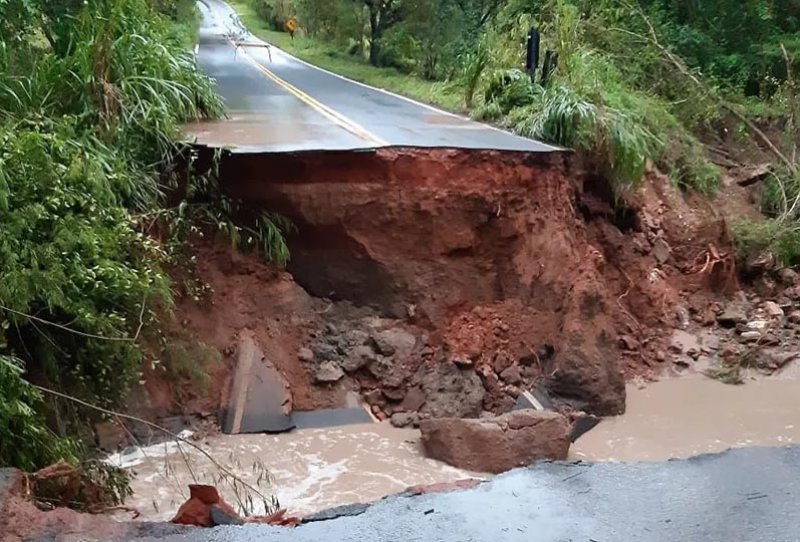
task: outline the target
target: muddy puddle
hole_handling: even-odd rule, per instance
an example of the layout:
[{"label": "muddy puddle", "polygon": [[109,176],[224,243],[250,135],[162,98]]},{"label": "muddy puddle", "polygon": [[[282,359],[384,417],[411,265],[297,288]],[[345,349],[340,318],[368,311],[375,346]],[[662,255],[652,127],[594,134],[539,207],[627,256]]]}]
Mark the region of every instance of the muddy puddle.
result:
[{"label": "muddy puddle", "polygon": [[732,447],[753,446],[781,446],[800,442],[800,378],[767,378],[748,381],[745,385],[737,386],[728,385],[698,375],[664,380],[644,386],[629,383],[627,391],[627,411],[624,416],[607,419],[573,445],[570,452],[572,458],[590,461],[658,461],[726,450]]},{"label": "muddy puddle", "polygon": [[[470,473],[424,458],[418,448],[418,431],[396,429],[386,423],[293,431],[277,435],[218,435],[199,442],[216,460],[231,469],[246,482],[259,486],[263,493],[273,492],[289,512],[304,515],[345,504],[376,501],[387,495],[400,492],[411,486],[453,481],[473,477]],[[143,452],[114,456],[117,463],[131,468],[137,474],[131,486],[135,494],[126,503],[141,512],[142,520],[169,520],[186,497],[188,484],[194,483],[190,468],[200,483],[218,485],[224,497],[231,503],[237,503],[236,493],[228,484],[219,482],[219,471],[198,452],[183,446],[182,452],[173,444],[151,446]],[[271,484],[267,483],[263,475],[266,467],[272,478]],[[258,514],[260,503],[254,502]],[[189,464],[181,458],[188,455]]]}]

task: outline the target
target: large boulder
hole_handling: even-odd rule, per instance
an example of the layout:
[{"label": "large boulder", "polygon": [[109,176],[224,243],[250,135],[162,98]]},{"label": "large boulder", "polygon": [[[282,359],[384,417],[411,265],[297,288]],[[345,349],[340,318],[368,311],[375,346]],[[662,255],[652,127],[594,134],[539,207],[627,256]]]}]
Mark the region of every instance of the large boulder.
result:
[{"label": "large boulder", "polygon": [[477,472],[498,473],[527,465],[540,460],[563,460],[567,458],[570,442],[569,435],[570,425],[566,417],[557,413],[548,411],[520,410],[492,418],[480,419],[441,418],[420,421],[423,448],[427,456],[442,461],[459,468]]},{"label": "large boulder", "polygon": [[453,363],[446,362],[436,364],[432,366],[425,366],[420,369],[420,385],[424,399],[424,403],[419,412],[433,418],[453,417],[458,418],[474,418],[479,416],[483,409],[483,402],[485,390],[480,378],[475,372],[473,368],[461,368]]}]

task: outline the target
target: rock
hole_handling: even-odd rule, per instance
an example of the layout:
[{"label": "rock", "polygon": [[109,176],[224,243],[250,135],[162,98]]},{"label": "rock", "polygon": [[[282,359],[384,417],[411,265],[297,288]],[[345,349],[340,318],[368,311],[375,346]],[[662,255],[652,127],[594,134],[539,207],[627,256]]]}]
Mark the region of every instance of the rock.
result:
[{"label": "rock", "polygon": [[378,379],[382,379],[391,372],[393,363],[392,358],[378,355],[375,360],[368,365],[369,372]]},{"label": "rock", "polygon": [[380,389],[373,389],[363,394],[364,400],[371,406],[376,405],[380,407],[384,406],[386,403],[385,397]]},{"label": "rock", "polygon": [[377,352],[385,356],[393,356],[397,354],[401,356],[407,356],[412,352],[416,344],[416,337],[410,333],[400,328],[395,328],[378,332],[372,334],[371,341]]},{"label": "rock", "polygon": [[410,412],[417,412],[425,404],[426,398],[424,393],[420,388],[415,386],[409,389],[406,394],[400,407],[404,410]]},{"label": "rock", "polygon": [[350,330],[345,334],[344,339],[345,343],[350,346],[353,347],[366,345],[368,342],[370,337],[369,333],[358,329],[353,329],[355,330]]},{"label": "rock", "polygon": [[117,423],[109,421],[95,423],[94,430],[95,428],[96,442],[98,448],[107,452],[116,452],[127,440],[127,435],[121,426]]},{"label": "rock", "polygon": [[747,259],[744,266],[746,271],[753,274],[763,273],[775,268],[776,260],[775,256],[770,250],[765,250]]},{"label": "rock", "polygon": [[217,515],[220,519],[224,516],[232,521],[232,518],[240,518],[233,507],[220,498],[219,494],[216,488],[212,486],[200,485],[190,485],[190,496],[188,500],[181,505],[176,515],[170,522],[177,524],[198,526],[205,527],[211,527],[215,525],[212,516],[212,507],[217,507]]},{"label": "rock", "polygon": [[762,337],[762,333],[759,331],[746,331],[740,334],[740,339],[744,342],[753,342],[757,341]]},{"label": "rock", "polygon": [[480,373],[485,391],[483,402],[483,408],[492,413],[500,414],[512,410],[514,405],[514,400],[507,394],[506,389],[499,377],[487,364],[480,368]]},{"label": "rock", "polygon": [[778,275],[782,283],[787,286],[795,286],[800,279],[800,275],[792,269],[788,268],[784,268],[778,271]]},{"label": "rock", "polygon": [[748,322],[739,328],[742,331],[758,331],[760,332],[764,330],[769,326],[769,322],[766,320],[755,320]]},{"label": "rock", "polygon": [[438,363],[431,367],[423,366],[420,370],[420,386],[426,401],[420,412],[435,417],[477,417],[481,413],[485,390],[480,378],[473,369],[462,369],[451,363]]},{"label": "rock", "polygon": [[447,463],[456,467],[477,472],[499,473],[518,467],[529,465],[540,460],[563,460],[567,458],[570,442],[569,438],[570,424],[565,416],[550,411],[520,410],[492,418],[476,420],[472,419],[444,418],[420,421],[421,441],[427,456]]},{"label": "rock", "polygon": [[736,182],[739,186],[746,187],[751,186],[760,182],[767,178],[773,170],[773,166],[767,163],[740,169],[735,175]]},{"label": "rock", "polygon": [[497,352],[494,356],[491,364],[496,373],[500,374],[514,363],[513,359],[507,353],[503,352]]},{"label": "rock", "polygon": [[339,359],[340,355],[338,349],[333,345],[326,343],[316,343],[311,346],[314,356],[314,358],[321,361],[335,361]]},{"label": "rock", "polygon": [[581,413],[575,413],[570,415],[571,428],[570,431],[570,441],[574,442],[582,436],[593,429],[595,427],[601,422],[601,418],[593,416],[580,412]]},{"label": "rock", "polygon": [[659,264],[663,264],[670,258],[671,252],[671,246],[663,239],[661,238],[656,240],[654,244],[652,249],[652,253],[656,259]]},{"label": "rock", "polygon": [[452,358],[451,362],[462,368],[469,368],[473,366],[473,360],[467,357],[463,356],[457,356]]},{"label": "rock", "polygon": [[211,521],[213,526],[234,525],[241,525],[246,522],[241,517],[227,509],[216,504],[210,506]]},{"label": "rock", "polygon": [[796,324],[800,323],[800,311],[796,310],[790,313],[788,317],[789,322]]},{"label": "rock", "polygon": [[336,335],[338,334],[338,330],[336,326],[332,323],[328,323],[327,325],[326,323],[324,330],[324,334],[329,335]]},{"label": "rock", "polygon": [[784,312],[782,308],[776,303],[772,301],[768,301],[763,304],[764,309],[769,316],[773,318],[783,318]]},{"label": "rock", "polygon": [[800,286],[795,286],[784,290],[783,294],[790,299],[796,300],[800,300]]},{"label": "rock", "polygon": [[363,345],[355,347],[341,362],[341,367],[347,372],[354,372],[359,370],[373,362],[377,359],[376,355],[370,347]]},{"label": "rock", "polygon": [[405,391],[401,388],[393,388],[389,387],[382,390],[383,395],[388,399],[392,401],[398,402],[403,400],[405,396]]},{"label": "rock", "polygon": [[300,361],[307,362],[313,362],[314,358],[314,352],[309,348],[305,347],[301,347],[298,351],[297,357]]},{"label": "rock", "polygon": [[517,365],[513,365],[503,371],[500,375],[501,379],[508,384],[516,385],[522,382],[522,378],[519,367]]},{"label": "rock", "polygon": [[390,419],[390,423],[395,427],[402,428],[419,423],[419,414],[415,412],[399,412],[392,415]]},{"label": "rock", "polygon": [[681,329],[686,329],[691,321],[690,312],[687,308],[682,306],[678,306],[675,310],[675,313],[678,324]]},{"label": "rock", "polygon": [[735,327],[738,324],[747,322],[747,316],[745,308],[739,304],[729,304],[720,315],[717,316],[717,321],[722,327],[731,328]]},{"label": "rock", "polygon": [[321,364],[316,370],[314,374],[314,381],[317,383],[332,383],[341,380],[344,376],[344,372],[341,367],[334,362],[328,361]]},{"label": "rock", "polygon": [[630,351],[635,351],[639,349],[640,343],[633,337],[629,335],[623,335],[619,337],[618,341],[620,348]]}]

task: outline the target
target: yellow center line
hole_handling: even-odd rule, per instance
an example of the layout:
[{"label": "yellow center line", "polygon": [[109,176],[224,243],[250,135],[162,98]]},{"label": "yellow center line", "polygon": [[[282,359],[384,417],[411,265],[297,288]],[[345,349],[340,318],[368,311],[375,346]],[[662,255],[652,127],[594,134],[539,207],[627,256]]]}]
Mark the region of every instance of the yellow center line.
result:
[{"label": "yellow center line", "polygon": [[[228,38],[235,51],[241,50],[247,61],[259,70],[262,74],[288,92],[330,120],[334,123],[374,146],[388,146],[389,143],[373,134],[360,125],[321,103],[296,87],[279,77],[256,60],[243,48],[238,47],[235,40]],[[206,4],[206,6],[218,27],[227,28],[223,23],[218,13],[212,8]]]},{"label": "yellow center line", "polygon": [[333,122],[363,140],[375,146],[388,146],[388,143],[370,132],[363,127],[318,101],[296,87],[287,82],[265,67],[248,53],[245,49],[238,47],[233,40],[229,40],[231,44],[245,56],[246,60],[262,73],[266,77]]}]

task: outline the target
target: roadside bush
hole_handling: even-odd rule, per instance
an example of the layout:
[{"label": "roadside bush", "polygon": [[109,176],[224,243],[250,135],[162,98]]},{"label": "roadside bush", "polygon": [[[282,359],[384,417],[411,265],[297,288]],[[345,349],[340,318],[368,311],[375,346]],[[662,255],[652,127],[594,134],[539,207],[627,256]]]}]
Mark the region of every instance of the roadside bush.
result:
[{"label": "roadside bush", "polygon": [[285,31],[285,22],[292,16],[285,0],[250,0],[250,3],[258,17],[262,20],[267,23],[272,30],[281,31]]},{"label": "roadside bush", "polygon": [[[170,254],[142,231],[142,216],[152,220],[173,215],[176,210],[164,208],[164,190],[174,183],[175,158],[185,151],[178,142],[183,121],[219,114],[222,108],[209,80],[198,71],[186,46],[192,23],[176,28],[176,20],[154,10],[148,0],[103,0],[68,3],[55,10],[49,3],[12,1],[0,4],[0,16],[24,8],[24,17],[0,17],[0,230],[0,447],[0,463],[32,471],[60,458],[74,464],[86,454],[76,441],[97,413],[76,407],[75,403],[43,397],[27,379],[101,406],[114,407],[122,403],[130,386],[137,381],[143,354],[140,344],[143,330],[158,327],[161,316],[169,312],[172,301],[170,284],[162,265]],[[265,255],[286,258],[279,229],[270,221],[266,239],[259,236],[259,226],[229,228],[233,239],[265,241]],[[214,208],[215,224],[231,224],[231,206]],[[178,8],[169,15],[186,19]]]},{"label": "roadside bush", "polygon": [[734,223],[732,229],[738,258],[744,262],[751,261],[766,253],[770,253],[775,259],[778,265],[787,266],[795,266],[800,264],[800,224],[796,221],[785,221],[777,219],[767,219],[760,221],[743,220]]},{"label": "roadside bush", "polygon": [[[74,460],[75,444],[69,440],[57,437],[48,427],[42,414],[43,400],[40,393],[32,387],[23,377],[24,368],[19,360],[3,354],[0,358],[0,465],[11,465],[28,472],[61,459]],[[1,320],[3,328],[7,328],[10,322]]]},{"label": "roadside bush", "polygon": [[508,70],[501,70],[493,73],[489,80],[484,96],[484,103],[496,103],[502,112],[506,114],[514,108],[522,107],[531,104],[534,100],[534,88],[529,76],[521,70],[517,69],[510,69]]}]

